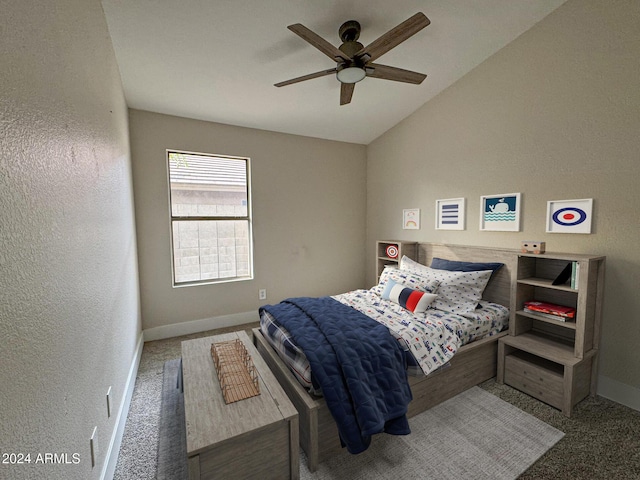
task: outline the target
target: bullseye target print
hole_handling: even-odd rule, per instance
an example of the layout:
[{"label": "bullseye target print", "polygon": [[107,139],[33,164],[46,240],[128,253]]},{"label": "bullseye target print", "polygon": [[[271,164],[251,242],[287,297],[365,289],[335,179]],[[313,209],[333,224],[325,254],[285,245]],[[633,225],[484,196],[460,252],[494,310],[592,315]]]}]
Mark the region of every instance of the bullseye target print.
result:
[{"label": "bullseye target print", "polygon": [[395,245],[390,245],[386,247],[386,253],[389,258],[393,258],[394,259],[398,257],[399,253],[398,247]]},{"label": "bullseye target print", "polygon": [[558,224],[564,226],[574,226],[579,224],[585,221],[587,217],[586,211],[576,207],[568,207],[557,210],[553,215],[553,221]]},{"label": "bullseye target print", "polygon": [[574,200],[552,201],[548,202],[547,215],[547,227],[546,231],[550,233],[580,233],[587,234],[591,233],[592,207],[593,199],[581,199],[579,200]]}]

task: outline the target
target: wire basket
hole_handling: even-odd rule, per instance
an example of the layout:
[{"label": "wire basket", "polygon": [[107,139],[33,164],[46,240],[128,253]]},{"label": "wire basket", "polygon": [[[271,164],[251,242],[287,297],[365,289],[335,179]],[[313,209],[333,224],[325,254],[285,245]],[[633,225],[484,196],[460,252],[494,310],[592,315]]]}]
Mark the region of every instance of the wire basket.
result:
[{"label": "wire basket", "polygon": [[252,359],[243,342],[239,339],[229,341],[214,343],[211,346],[211,352],[217,372],[219,382],[226,405],[227,404],[255,396],[260,395],[259,383],[257,371]]}]

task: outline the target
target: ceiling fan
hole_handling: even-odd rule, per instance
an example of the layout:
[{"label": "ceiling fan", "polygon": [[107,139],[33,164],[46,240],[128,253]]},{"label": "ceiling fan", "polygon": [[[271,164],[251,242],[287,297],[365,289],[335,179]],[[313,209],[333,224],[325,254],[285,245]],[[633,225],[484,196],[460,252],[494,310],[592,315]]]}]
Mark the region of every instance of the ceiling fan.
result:
[{"label": "ceiling fan", "polygon": [[373,63],[377,59],[430,24],[430,21],[423,13],[419,12],[386,33],[365,47],[357,41],[361,30],[360,24],[354,20],[347,21],[340,26],[338,33],[343,43],[337,48],[333,45],[306,27],[301,24],[294,24],[286,27],[329,57],[338,63],[335,68],[324,70],[281,82],[275,84],[276,88],[328,75],[335,73],[341,84],[340,105],[350,104],[356,83],[367,77],[396,81],[414,84],[419,84],[426,78],[425,74],[394,67]]}]

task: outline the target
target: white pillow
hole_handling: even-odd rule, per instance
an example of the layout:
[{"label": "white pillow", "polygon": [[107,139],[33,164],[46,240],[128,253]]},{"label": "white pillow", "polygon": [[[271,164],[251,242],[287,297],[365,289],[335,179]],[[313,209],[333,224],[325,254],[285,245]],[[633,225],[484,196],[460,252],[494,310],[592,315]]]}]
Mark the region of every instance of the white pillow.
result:
[{"label": "white pillow", "polygon": [[491,276],[492,270],[468,272],[462,272],[433,269],[418,263],[405,256],[400,261],[400,270],[424,277],[424,282],[432,280],[439,281],[438,296],[431,305],[432,308],[458,314],[474,311]]},{"label": "white pillow", "polygon": [[381,297],[389,281],[393,281],[406,287],[430,293],[436,293],[440,282],[433,279],[426,279],[425,277],[411,273],[412,272],[402,271],[394,267],[386,266],[382,273],[378,285],[372,288],[371,291]]}]

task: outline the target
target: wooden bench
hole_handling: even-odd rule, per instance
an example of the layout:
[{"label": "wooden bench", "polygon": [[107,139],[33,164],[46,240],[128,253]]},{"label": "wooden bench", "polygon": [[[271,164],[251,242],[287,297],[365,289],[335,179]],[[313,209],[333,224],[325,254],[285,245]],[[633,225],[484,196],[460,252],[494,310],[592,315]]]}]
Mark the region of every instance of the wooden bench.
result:
[{"label": "wooden bench", "polygon": [[[182,342],[182,359],[187,451],[190,480],[220,478],[299,479],[299,429],[297,412],[245,332],[241,331],[221,335],[190,340]],[[211,352],[211,344],[240,339],[250,354],[258,374],[260,395],[226,404],[222,394]]]}]

